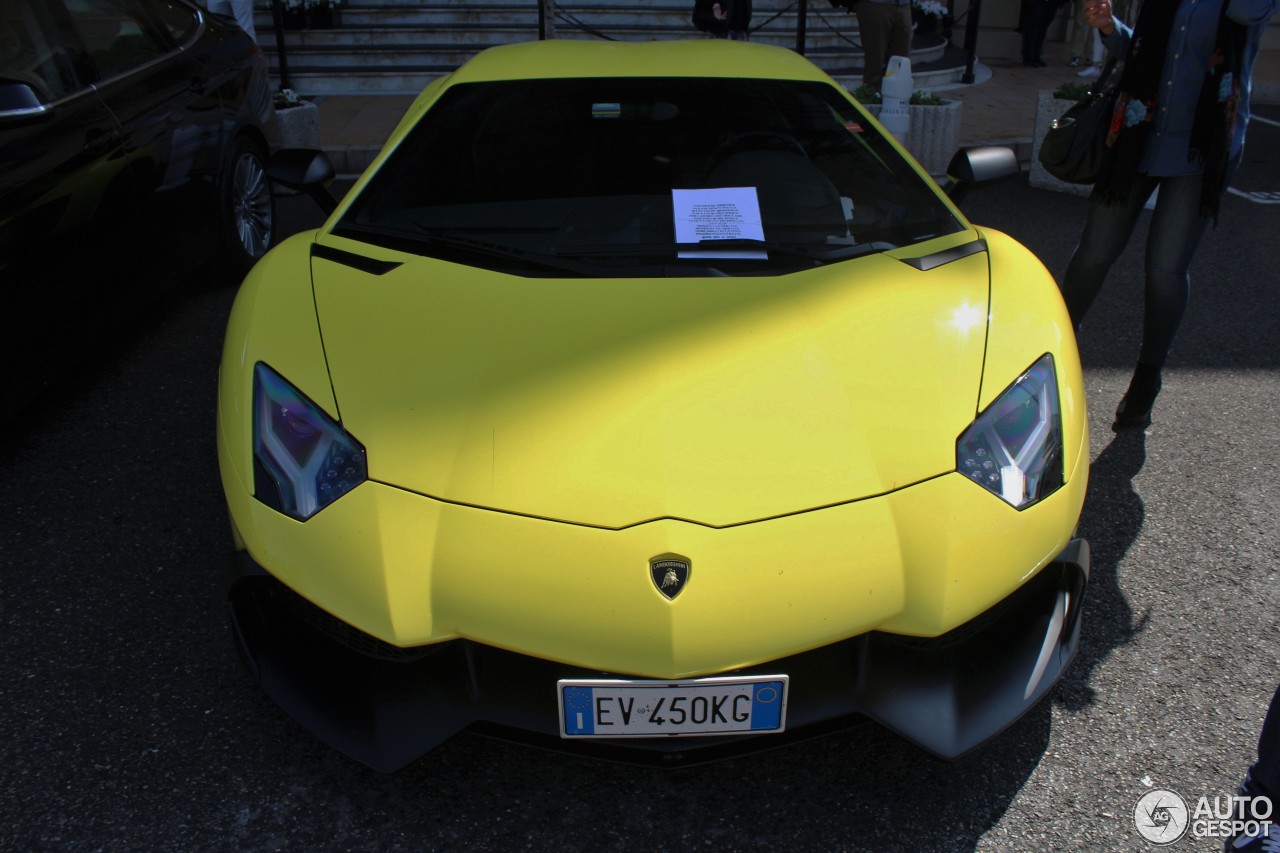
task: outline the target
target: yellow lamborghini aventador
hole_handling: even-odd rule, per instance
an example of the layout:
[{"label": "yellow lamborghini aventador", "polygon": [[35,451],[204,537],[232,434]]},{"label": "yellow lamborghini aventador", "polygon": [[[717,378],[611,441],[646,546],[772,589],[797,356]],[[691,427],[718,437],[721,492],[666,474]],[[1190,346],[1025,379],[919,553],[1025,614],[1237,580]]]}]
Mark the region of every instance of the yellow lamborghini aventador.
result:
[{"label": "yellow lamborghini aventador", "polygon": [[[1082,507],[1089,458],[1081,368],[1071,327],[1053,279],[1030,252],[1004,234],[975,226],[847,92],[801,56],[779,48],[717,40],[638,44],[553,41],[489,49],[421,93],[377,159],[319,229],[287,239],[254,267],[234,303],[220,373],[217,445],[239,569],[229,597],[238,640],[262,688],[313,732],[367,765],[393,771],[464,728],[618,758],[707,760],[869,717],[938,756],[957,756],[998,733],[1051,690],[1076,650],[1089,549],[1072,535]],[[1017,169],[1010,151],[960,151],[951,168],[951,190]],[[322,155],[287,152],[272,167],[276,179],[311,190],[330,174]]]}]

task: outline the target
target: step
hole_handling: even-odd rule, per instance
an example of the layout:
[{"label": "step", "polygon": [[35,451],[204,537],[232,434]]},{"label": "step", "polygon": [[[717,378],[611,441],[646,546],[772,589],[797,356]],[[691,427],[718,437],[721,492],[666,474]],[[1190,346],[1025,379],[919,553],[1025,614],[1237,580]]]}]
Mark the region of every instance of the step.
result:
[{"label": "step", "polygon": [[[338,68],[383,68],[391,70],[409,65],[436,65],[456,68],[485,47],[534,40],[532,35],[512,33],[502,40],[487,44],[451,42],[435,43],[393,41],[391,37],[370,40],[354,50],[350,43],[314,41],[287,45],[286,54],[290,67],[306,65],[328,65]],[[861,53],[842,45],[830,46],[811,46],[805,52],[806,57],[822,68],[843,64],[861,64]],[[935,45],[914,49],[912,53],[913,64],[926,64],[937,59],[946,45],[939,40]],[[566,36],[565,41],[588,40],[588,36]],[[271,60],[278,54],[272,47],[263,51]]]},{"label": "step", "polygon": [[[537,29],[539,18],[535,4],[506,2],[434,4],[390,3],[360,3],[355,0],[337,11],[338,27],[343,30],[401,28],[411,31],[469,30],[479,32],[504,28]],[[556,34],[584,30],[598,36],[626,39],[701,35],[692,27],[689,5],[651,6],[638,5],[632,2],[596,3],[579,7],[563,2],[556,4],[561,11],[555,18]],[[799,20],[794,3],[757,3],[753,21],[753,37],[779,38],[792,43]],[[806,29],[809,39],[838,39],[856,34],[856,20],[852,15],[811,3]],[[274,19],[270,11],[260,8],[255,17],[256,29],[265,34],[273,31]],[[311,36],[324,30],[286,31],[286,38],[294,38],[303,33]]]},{"label": "step", "polygon": [[[406,27],[370,27],[311,30],[285,32],[286,50],[291,51],[327,48],[353,51],[411,45],[441,49],[465,48],[474,52],[482,47],[535,39],[537,35],[536,29],[501,26],[477,28],[460,25],[436,28]],[[625,42],[701,38],[699,34],[688,31],[670,31],[637,26],[610,30],[614,40]],[[825,50],[857,52],[856,34],[829,33],[810,34],[806,40],[806,52]],[[755,42],[794,48],[795,37],[793,31],[759,31],[752,37]],[[595,37],[589,33],[561,28],[556,37],[568,39],[590,39]],[[275,51],[276,45],[274,37],[259,37],[264,50]]]},{"label": "step", "polygon": [[[414,94],[437,76],[447,73],[486,47],[538,38],[538,0],[486,0],[414,3],[407,0],[346,0],[335,28],[282,31],[292,87],[307,94],[378,93]],[[702,38],[690,23],[689,3],[638,4],[635,0],[557,0],[556,33],[557,38],[638,41]],[[861,53],[855,17],[818,1],[808,4],[805,55],[842,82],[860,76]],[[798,16],[796,3],[785,0],[755,0],[752,39],[757,42],[794,48]],[[258,10],[259,41],[278,78],[277,44],[271,12]],[[917,36],[912,55],[915,65],[929,65],[940,57],[947,44],[937,36]],[[918,75],[921,85],[945,85],[959,79],[964,69],[942,69]]]},{"label": "step", "polygon": [[[352,0],[336,12],[342,27],[387,26],[434,26],[451,24],[465,24],[478,27],[500,24],[538,26],[539,14],[535,3],[492,2],[488,3],[357,3]],[[641,5],[633,1],[628,3],[576,5],[560,2],[553,23],[556,28],[571,28],[579,24],[601,29],[623,26],[645,25],[666,29],[692,29],[691,5]],[[773,4],[755,3],[752,23],[753,31],[763,28],[783,28],[794,31],[799,16],[795,3]],[[856,27],[854,16],[832,9],[828,4],[811,3],[806,15],[809,26]],[[271,29],[275,18],[269,9],[259,7],[255,14],[255,26],[260,29]]]},{"label": "step", "polygon": [[[438,26],[348,26],[326,29],[288,30],[283,32],[286,49],[309,45],[344,45],[354,50],[389,43],[403,44],[410,43],[466,45],[475,48],[537,38],[537,27],[488,23],[480,27],[456,22]],[[556,32],[556,38],[597,38],[627,42],[703,38],[701,34],[690,28],[666,28],[643,24],[615,25],[606,31],[561,27]],[[855,52],[859,50],[857,29],[843,31],[824,29],[806,31],[806,49],[845,49]],[[763,28],[752,34],[752,41],[795,48],[795,28]],[[276,40],[271,27],[259,27],[258,41],[264,49],[275,49]]]},{"label": "step", "polygon": [[[354,95],[359,92],[368,95],[418,95],[433,79],[453,71],[452,65],[394,65],[390,68],[336,69],[322,65],[295,64],[292,59],[288,71],[294,89],[309,95]],[[957,85],[965,75],[964,60],[933,69],[925,65],[913,66],[913,89],[933,91]],[[840,63],[833,61],[825,70],[850,92],[861,85],[861,66],[849,57]],[[274,67],[270,73],[278,73]]]}]

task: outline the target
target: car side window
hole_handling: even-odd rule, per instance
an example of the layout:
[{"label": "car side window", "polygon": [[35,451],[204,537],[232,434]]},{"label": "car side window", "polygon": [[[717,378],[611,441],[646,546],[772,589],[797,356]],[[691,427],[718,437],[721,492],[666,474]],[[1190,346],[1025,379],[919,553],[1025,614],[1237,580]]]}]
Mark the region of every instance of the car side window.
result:
[{"label": "car side window", "polygon": [[48,104],[68,96],[83,87],[75,71],[75,65],[43,0],[8,0],[0,5],[0,77],[29,85],[35,92],[41,103]]},{"label": "car side window", "polygon": [[72,24],[79,34],[101,80],[129,72],[167,54],[171,48],[163,36],[155,30],[145,11],[136,0],[66,0],[65,4],[72,17]]},{"label": "car side window", "polygon": [[199,27],[199,20],[196,14],[186,6],[170,2],[152,2],[151,7],[162,24],[169,32],[177,44],[184,44],[194,37]]}]

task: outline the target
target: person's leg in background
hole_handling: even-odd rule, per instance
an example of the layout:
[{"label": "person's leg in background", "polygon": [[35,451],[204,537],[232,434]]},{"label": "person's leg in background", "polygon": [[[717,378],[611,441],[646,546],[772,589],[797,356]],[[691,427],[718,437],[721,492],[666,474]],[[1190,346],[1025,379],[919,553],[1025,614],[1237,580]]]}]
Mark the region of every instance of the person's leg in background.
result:
[{"label": "person's leg in background", "polygon": [[910,2],[889,6],[891,11],[888,15],[887,27],[888,31],[885,40],[886,49],[885,64],[893,56],[910,57],[911,44],[913,35],[913,27]]},{"label": "person's leg in background", "polygon": [[1094,31],[1086,22],[1084,14],[1084,0],[1073,0],[1071,47],[1069,66],[1074,68],[1089,61]]},{"label": "person's leg in background", "polygon": [[1146,202],[1155,188],[1157,181],[1141,175],[1133,184],[1129,197],[1123,205],[1105,205],[1095,197],[1091,202],[1082,236],[1069,262],[1062,281],[1062,293],[1074,326],[1078,329],[1102,285],[1111,267],[1123,252]]},{"label": "person's leg in background", "polygon": [[881,83],[888,58],[887,49],[888,30],[890,25],[889,9],[888,5],[867,0],[867,2],[859,2],[856,11],[864,64],[862,76],[863,84],[878,91]]},{"label": "person's leg in background", "polygon": [[[1241,803],[1240,813],[1234,816],[1248,824],[1263,814],[1270,814],[1268,827],[1254,826],[1258,831],[1240,835],[1225,844],[1223,849],[1243,853],[1263,853],[1280,848],[1280,813],[1276,812],[1280,804],[1280,685],[1272,698],[1263,723],[1258,743],[1257,761],[1251,766],[1239,788],[1238,795],[1251,801],[1248,805]],[[1256,799],[1267,799],[1270,805],[1252,803]]]},{"label": "person's leg in background", "polygon": [[1160,367],[1164,365],[1190,298],[1190,263],[1211,220],[1200,212],[1202,180],[1200,174],[1162,178],[1150,226],[1145,261],[1145,303],[1143,340],[1139,363]]},{"label": "person's leg in background", "polygon": [[1046,67],[1041,55],[1048,30],[1057,9],[1056,0],[1028,0],[1023,18],[1022,51],[1023,65],[1033,67]]},{"label": "person's leg in background", "polygon": [[1144,316],[1142,344],[1137,364],[1128,389],[1117,410],[1113,429],[1140,429],[1150,425],[1153,404],[1162,387],[1161,373],[1186,310],[1190,295],[1190,263],[1210,221],[1200,210],[1202,179],[1200,174],[1162,178],[1150,226],[1145,256]]}]

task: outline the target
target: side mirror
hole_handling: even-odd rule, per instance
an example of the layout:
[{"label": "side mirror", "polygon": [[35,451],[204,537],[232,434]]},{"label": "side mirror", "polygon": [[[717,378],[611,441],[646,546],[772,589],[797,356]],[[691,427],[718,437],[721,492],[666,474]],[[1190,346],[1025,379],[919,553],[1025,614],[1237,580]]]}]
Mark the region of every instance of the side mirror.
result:
[{"label": "side mirror", "polygon": [[973,186],[992,184],[1021,173],[1016,155],[1012,149],[999,146],[979,146],[959,149],[948,165],[943,189],[957,206]]},{"label": "side mirror", "polygon": [[335,176],[335,170],[324,151],[313,149],[282,149],[271,156],[267,169],[268,176],[272,181],[305,194],[312,198],[327,216],[336,209],[337,200],[327,188]]},{"label": "side mirror", "polygon": [[0,119],[30,118],[46,114],[50,110],[41,100],[35,89],[27,83],[0,77]]}]

